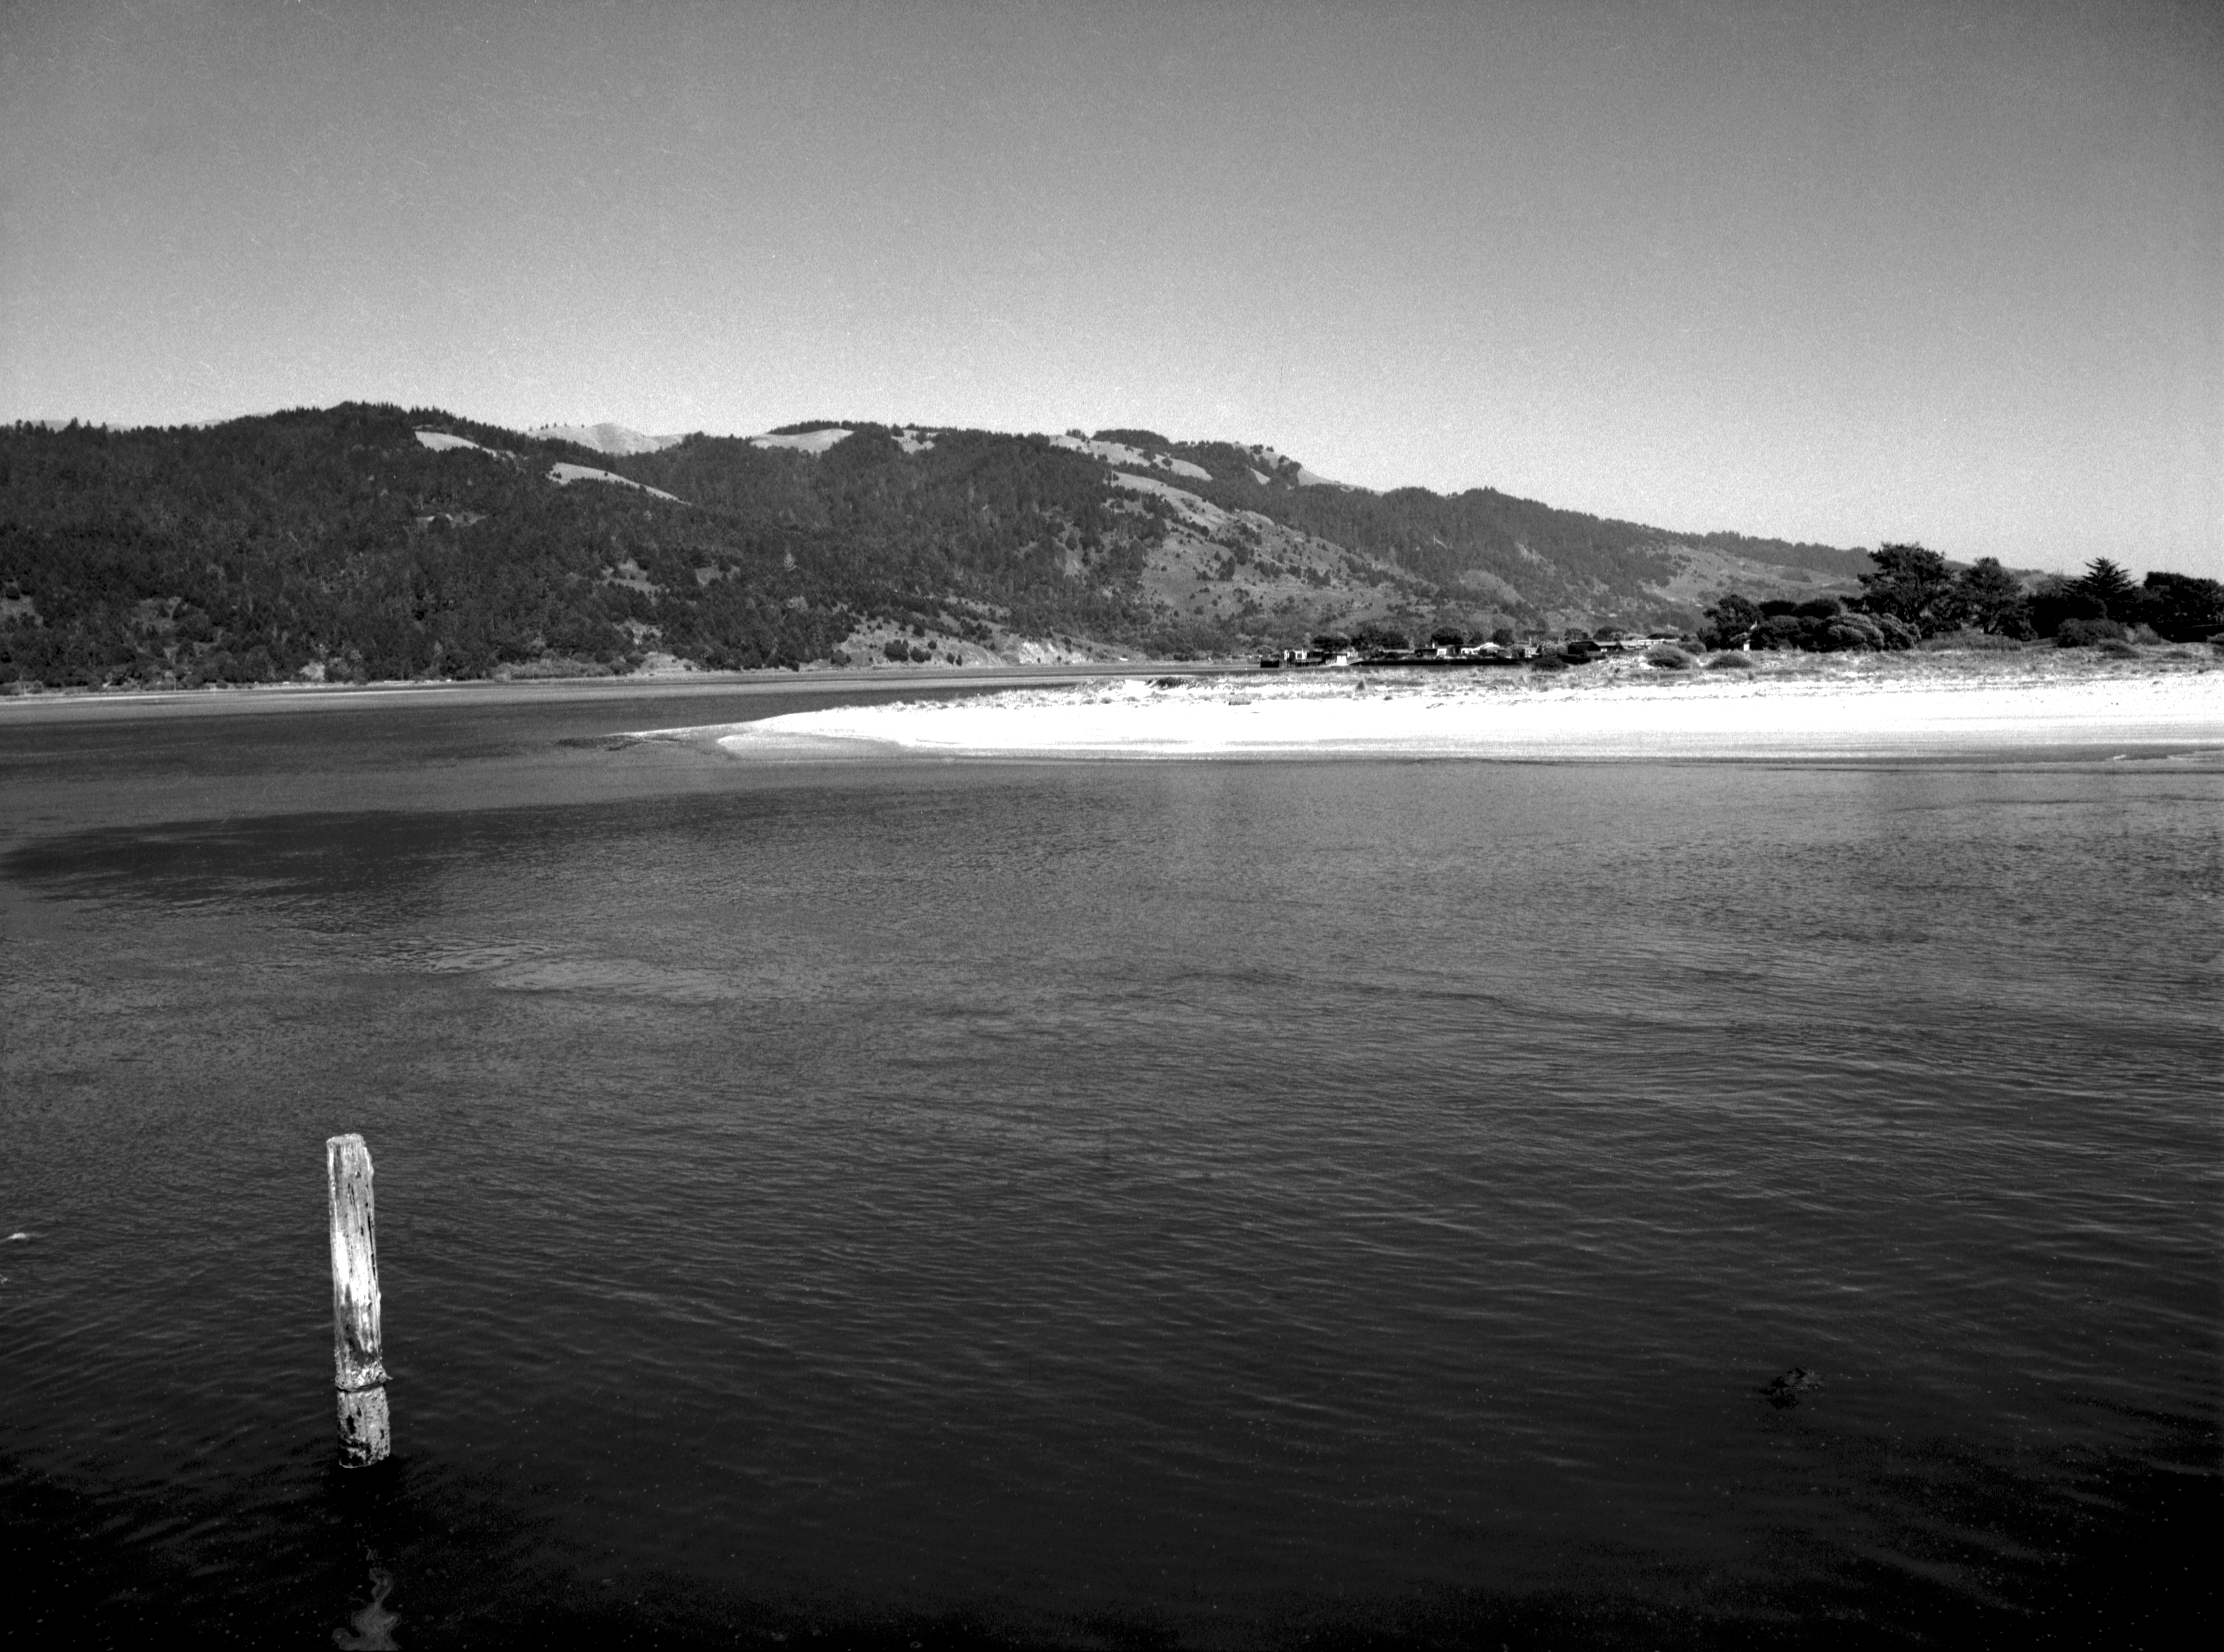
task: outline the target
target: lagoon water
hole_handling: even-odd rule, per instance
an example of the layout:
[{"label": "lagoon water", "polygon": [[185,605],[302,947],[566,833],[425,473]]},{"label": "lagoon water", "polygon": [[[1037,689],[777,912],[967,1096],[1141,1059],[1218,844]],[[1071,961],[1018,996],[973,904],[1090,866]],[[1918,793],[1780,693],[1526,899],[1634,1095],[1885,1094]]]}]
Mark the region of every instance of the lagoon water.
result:
[{"label": "lagoon water", "polygon": [[[617,692],[196,709],[61,709],[0,721],[0,1490],[17,1627],[142,1645],[155,1630],[319,1646],[475,1646],[632,1633],[663,1643],[1688,1643],[2158,1639],[2173,1610],[2213,1607],[2219,1398],[2219,770],[2172,761],[1811,765],[1370,762],[745,764],[676,744],[606,749],[602,734],[796,709],[796,695],[630,699]],[[356,1129],[374,1151],[397,1459],[387,1473],[341,1477],[332,1454],[322,1138]],[[1824,1383],[1779,1409],[1760,1389],[1793,1365]]]}]

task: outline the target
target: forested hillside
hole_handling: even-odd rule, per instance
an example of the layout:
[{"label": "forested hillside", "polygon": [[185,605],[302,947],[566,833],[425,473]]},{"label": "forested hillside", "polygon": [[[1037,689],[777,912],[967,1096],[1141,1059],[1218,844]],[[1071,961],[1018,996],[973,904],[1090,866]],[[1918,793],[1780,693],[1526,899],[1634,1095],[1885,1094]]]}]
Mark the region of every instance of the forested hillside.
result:
[{"label": "forested hillside", "polygon": [[439,410],[350,404],[171,430],[18,426],[0,431],[0,683],[51,686],[408,678],[629,669],[665,659],[726,668],[888,657],[1011,657],[1043,641],[1075,653],[1235,653],[1367,618],[1515,624],[1692,623],[1713,584],[1809,595],[1867,566],[1860,553],[1721,535],[1683,537],[1477,490],[1450,498],[1412,488],[1382,495],[1322,483],[1272,451],[1110,430],[1092,440],[826,423],[753,440],[692,437],[654,452],[613,453],[477,425]]}]

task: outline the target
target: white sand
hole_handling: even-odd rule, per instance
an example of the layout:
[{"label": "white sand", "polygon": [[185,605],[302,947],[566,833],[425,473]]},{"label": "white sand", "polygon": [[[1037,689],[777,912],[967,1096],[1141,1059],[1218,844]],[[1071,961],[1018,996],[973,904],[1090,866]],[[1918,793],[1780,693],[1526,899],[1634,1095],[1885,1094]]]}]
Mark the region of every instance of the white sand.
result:
[{"label": "white sand", "polygon": [[871,755],[1118,758],[1428,756],[1538,760],[1880,757],[2107,748],[2129,754],[2158,748],[2224,748],[2224,671],[1906,681],[1754,677],[1597,681],[1574,687],[1510,672],[1388,680],[1364,674],[1201,679],[1160,689],[1134,680],[945,702],[854,706],[793,714],[722,730],[697,730],[736,757]]}]

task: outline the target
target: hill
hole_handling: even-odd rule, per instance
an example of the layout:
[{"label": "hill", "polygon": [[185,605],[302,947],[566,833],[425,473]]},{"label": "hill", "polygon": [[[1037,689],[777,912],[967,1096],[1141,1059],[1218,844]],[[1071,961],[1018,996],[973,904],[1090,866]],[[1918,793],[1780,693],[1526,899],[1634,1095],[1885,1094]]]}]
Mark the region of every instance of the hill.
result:
[{"label": "hill", "polygon": [[649,435],[615,423],[604,422],[589,426],[548,425],[534,427],[527,434],[537,439],[565,441],[604,453],[625,454],[658,451],[686,439],[679,435]]},{"label": "hill", "polygon": [[1863,553],[1726,535],[1690,535],[1566,511],[1482,488],[1448,497],[1415,488],[1379,494],[1325,480],[1273,449],[1120,429],[1055,437],[819,420],[752,438],[642,439],[612,425],[516,434],[430,409],[349,404],[164,430],[17,425],[0,431],[0,683],[47,685],[366,679],[619,671],[684,661],[718,669],[807,662],[1235,654],[1375,619],[1409,629],[1687,624],[1722,590],[1801,598],[1850,587]]}]

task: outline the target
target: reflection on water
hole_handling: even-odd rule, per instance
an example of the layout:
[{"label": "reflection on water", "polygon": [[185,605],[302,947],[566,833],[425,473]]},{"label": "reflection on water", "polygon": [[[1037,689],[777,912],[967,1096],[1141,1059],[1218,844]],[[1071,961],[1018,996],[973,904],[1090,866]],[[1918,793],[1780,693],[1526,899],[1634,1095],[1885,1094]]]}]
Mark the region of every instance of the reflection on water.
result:
[{"label": "reflection on water", "polygon": [[394,1576],[374,1562],[369,1571],[370,1592],[368,1602],[351,1613],[347,1628],[335,1630],[332,1634],[334,1644],[347,1652],[391,1652],[397,1645],[392,1631],[401,1620],[398,1615],[384,1608],[384,1602],[394,1588]]},{"label": "reflection on water", "polygon": [[[467,764],[446,808],[282,813],[47,833],[0,859],[6,1175],[0,1225],[42,1236],[9,1252],[0,1446],[9,1539],[55,1554],[47,1598],[117,1624],[186,1600],[296,1639],[394,1635],[391,1577],[405,1577],[408,1644],[499,1644],[622,1628],[660,1639],[1272,1641],[1369,1629],[1415,1639],[1712,1642],[1827,1621],[1872,1636],[2167,1600],[2166,1562],[2215,1516],[2215,1015],[2216,782],[2170,773],[1353,766],[805,769],[632,800],[471,807]],[[320,1142],[361,1129],[376,1152],[389,1361],[402,1392],[393,1476],[351,1485],[332,1472]]]}]

